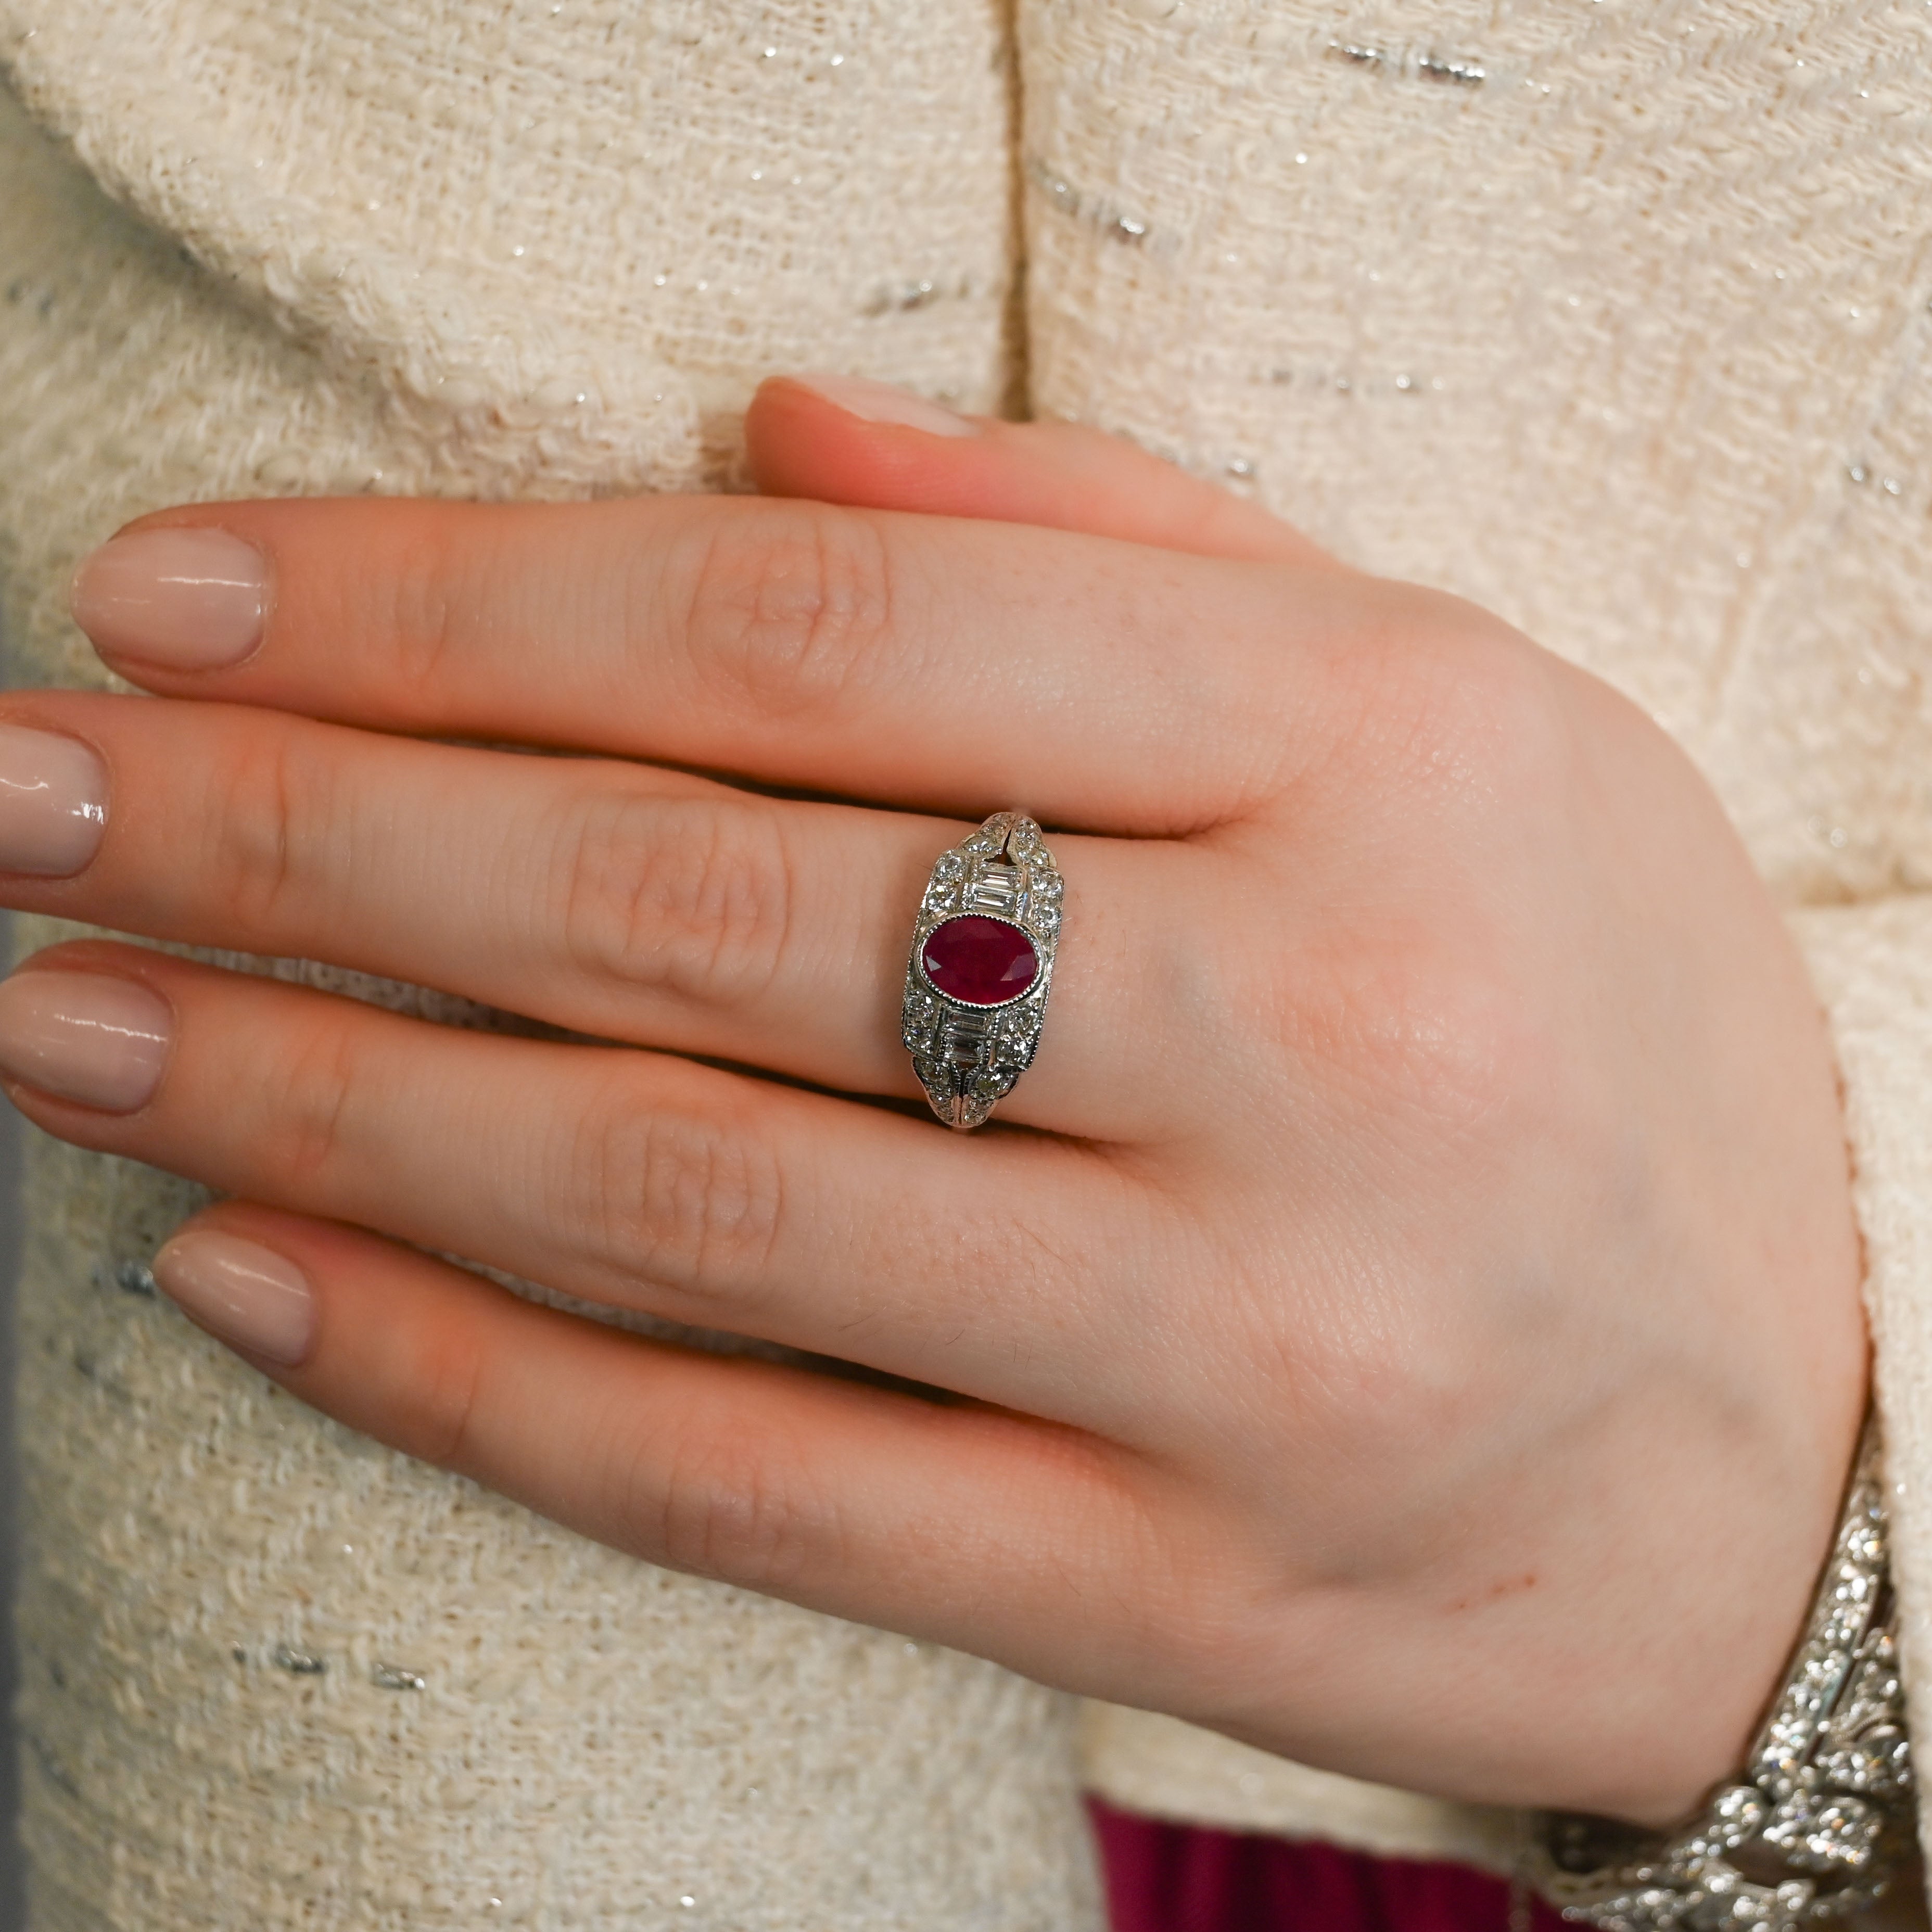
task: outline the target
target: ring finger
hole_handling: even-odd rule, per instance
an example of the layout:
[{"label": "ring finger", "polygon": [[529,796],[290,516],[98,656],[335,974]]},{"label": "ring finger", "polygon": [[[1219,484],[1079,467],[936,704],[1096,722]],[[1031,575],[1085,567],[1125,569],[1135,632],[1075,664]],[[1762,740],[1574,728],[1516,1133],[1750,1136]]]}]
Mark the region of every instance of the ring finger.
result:
[{"label": "ring finger", "polygon": [[[928,868],[962,829],[940,819],[758,796],[688,775],[607,760],[538,757],[410,741],[242,707],[47,693],[11,700],[0,723],[0,859],[7,903],[161,939],[276,956],[309,957],[453,992],[577,1031],[738,1061],[851,1092],[917,1095],[897,1023],[912,917]],[[1149,1076],[1163,1049],[1148,980],[1161,970],[1161,930],[1138,930],[1142,907],[1172,902],[1196,854],[1172,844],[1056,840],[1070,893],[1068,932],[1040,1059],[1004,1106],[1004,1118],[1112,1142],[1150,1138],[1176,1126],[1176,1082]],[[1140,1042],[1132,1066],[1107,1044],[1121,1036]]]}]

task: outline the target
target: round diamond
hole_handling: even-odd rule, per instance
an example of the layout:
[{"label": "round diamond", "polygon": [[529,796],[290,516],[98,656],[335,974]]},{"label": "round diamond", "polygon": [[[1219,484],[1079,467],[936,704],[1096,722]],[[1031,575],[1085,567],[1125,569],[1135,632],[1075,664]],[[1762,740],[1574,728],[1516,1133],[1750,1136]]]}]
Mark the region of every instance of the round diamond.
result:
[{"label": "round diamond", "polygon": [[1023,994],[1038,974],[1039,960],[1031,941],[1020,928],[1003,920],[980,915],[967,915],[946,920],[932,932],[920,950],[921,967],[928,981],[938,992],[962,1004],[985,1006],[1002,1004]]}]

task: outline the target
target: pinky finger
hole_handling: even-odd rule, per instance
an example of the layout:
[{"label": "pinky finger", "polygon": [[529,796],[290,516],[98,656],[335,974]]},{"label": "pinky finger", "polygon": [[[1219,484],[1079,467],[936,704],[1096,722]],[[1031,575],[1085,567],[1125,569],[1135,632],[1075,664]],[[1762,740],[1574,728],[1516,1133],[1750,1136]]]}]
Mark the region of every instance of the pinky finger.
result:
[{"label": "pinky finger", "polygon": [[1071,1689],[1113,1689],[1121,1632],[1095,1628],[1094,1606],[1120,1602],[1119,1575],[1143,1559],[1125,1461],[1089,1436],[982,1406],[947,1405],[787,1366],[705,1354],[528,1302],[465,1271],[360,1231],[244,1204],[225,1204],[188,1222],[155,1257],[157,1282],[192,1318],[305,1402],[400,1450],[470,1477],[583,1534],[646,1559],[986,1656]]}]

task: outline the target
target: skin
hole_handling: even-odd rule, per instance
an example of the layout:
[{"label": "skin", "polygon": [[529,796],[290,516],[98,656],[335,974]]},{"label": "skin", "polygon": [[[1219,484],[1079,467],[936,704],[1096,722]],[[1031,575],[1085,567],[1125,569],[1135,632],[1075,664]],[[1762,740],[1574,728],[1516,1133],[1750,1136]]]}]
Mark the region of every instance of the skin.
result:
[{"label": "skin", "polygon": [[[190,1175],[236,1197],[203,1217],[292,1260],[317,1297],[307,1358],[257,1366],[316,1408],[638,1556],[982,1654],[1056,1685],[1168,1712],[1313,1764],[1454,1797],[1674,1820],[1736,1766],[1793,1642],[1825,1552],[1864,1396],[1858,1258],[1834,1075],[1816,1001],[1780,921],[1714,798],[1668,739],[1612,690],[1456,599],[1350,572],[1264,513],[1087,430],[990,424],[961,438],[856,418],[782,381],[754,406],[748,440],[765,497],[508,507],[380,501],[200,506],[146,521],[220,526],[269,554],[278,587],[265,643],[238,668],[189,675],[115,662],[159,698],[16,693],[0,718],[77,736],[106,763],[112,799],[98,856],[73,879],[0,880],[6,903],[174,942],[322,958],[460,993],[568,1030],[541,1040],[462,1033],[135,948],[92,942],[27,962],[134,976],[172,1011],[166,1070],[147,1105],[111,1115],[14,1085],[16,1104],[51,1133]],[[896,1018],[912,911],[932,860],[986,812],[1018,805],[1042,820],[1068,884],[1066,924],[1040,1057],[989,1129],[958,1137],[923,1118]],[[763,1336],[934,1390],[680,1352],[526,1303],[418,1249],[448,1250],[594,1300]],[[430,736],[582,753],[567,760],[420,742]]]}]

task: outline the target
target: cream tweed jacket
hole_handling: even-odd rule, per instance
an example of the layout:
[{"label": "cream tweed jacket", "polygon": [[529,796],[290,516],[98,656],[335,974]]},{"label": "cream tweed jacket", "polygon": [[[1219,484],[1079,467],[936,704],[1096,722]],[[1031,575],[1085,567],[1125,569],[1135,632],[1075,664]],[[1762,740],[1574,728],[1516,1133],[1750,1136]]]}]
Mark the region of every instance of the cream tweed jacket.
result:
[{"label": "cream tweed jacket", "polygon": [[[189,497],[356,491],[553,497],[732,485],[745,399],[768,372],[829,367],[896,380],[974,410],[1032,410],[1098,423],[1270,503],[1356,562],[1463,592],[1630,692],[1684,742],[1715,783],[1806,946],[1840,1052],[1892,1460],[1906,1639],[1922,1734],[1932,1725],[1932,7],[1892,0],[0,0],[0,574],[17,679],[104,682],[63,610],[75,559],[133,514]],[[716,1929],[716,1932],[1092,1932],[1100,1908],[1077,1796],[1083,1780],[1130,1805],[1413,1853],[1505,1862],[1514,1822],[1321,1777],[1156,1718],[1073,1704],[978,1662],[626,1561],[304,1412],[154,1300],[142,1264],[191,1196],[146,1171],[37,1143],[22,1315],[24,1780],[35,1932]],[[367,996],[486,1023],[407,990],[354,982]]]}]

